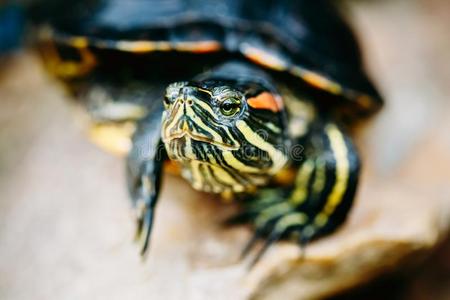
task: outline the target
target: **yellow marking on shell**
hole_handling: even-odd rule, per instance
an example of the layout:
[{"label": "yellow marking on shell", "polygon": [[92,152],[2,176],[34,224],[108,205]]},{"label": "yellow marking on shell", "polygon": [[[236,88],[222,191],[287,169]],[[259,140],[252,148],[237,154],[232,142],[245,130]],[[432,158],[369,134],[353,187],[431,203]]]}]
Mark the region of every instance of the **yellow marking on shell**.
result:
[{"label": "yellow marking on shell", "polygon": [[91,113],[96,119],[109,120],[113,120],[117,122],[131,120],[139,120],[146,116],[148,112],[147,108],[143,106],[133,103],[128,103],[112,102],[114,101],[111,96],[106,93],[104,89],[98,88],[93,88],[86,98],[90,99],[94,99],[101,103],[101,107],[95,109]]},{"label": "yellow marking on shell", "polygon": [[241,47],[241,52],[249,59],[263,66],[265,66],[278,71],[283,71],[287,69],[287,66],[284,60],[270,53],[258,48],[252,46],[244,43]]},{"label": "yellow marking on shell", "polygon": [[295,66],[291,68],[291,73],[301,78],[306,82],[315,87],[329,92],[333,94],[338,95],[342,93],[342,87],[337,83],[317,73]]},{"label": "yellow marking on shell", "polygon": [[85,37],[71,37],[67,42],[67,44],[71,46],[79,49],[83,48],[87,48],[89,44],[88,39]]},{"label": "yellow marking on shell", "polygon": [[[127,40],[123,40],[115,43],[115,48],[116,48],[122,51],[137,53],[144,53],[158,51],[178,51],[182,52],[205,53],[218,51],[223,48],[220,43],[216,41],[203,41],[181,42],[172,43],[168,41],[151,41],[141,40],[133,41]],[[100,40],[95,43],[100,43],[104,46],[107,45]]]},{"label": "yellow marking on shell", "polygon": [[343,135],[335,125],[329,123],[325,129],[330,142],[331,148],[334,154],[336,162],[336,179],[333,187],[321,212],[315,217],[315,224],[318,226],[322,226],[326,224],[330,215],[334,212],[336,208],[342,200],[347,188],[349,176],[349,162],[347,156],[348,152]]},{"label": "yellow marking on shell", "polygon": [[49,40],[55,38],[58,42],[78,48],[83,48],[89,45],[98,48],[109,49],[113,48],[123,51],[137,53],[144,53],[156,51],[177,51],[199,53],[205,53],[218,51],[222,49],[222,44],[214,40],[193,41],[173,42],[168,41],[134,40],[121,40],[115,43],[111,42],[110,40],[98,38],[93,39],[89,39],[83,36],[62,36],[57,34],[47,27],[39,33],[40,37]]},{"label": "yellow marking on shell", "polygon": [[268,153],[273,163],[271,169],[270,167],[269,173],[273,175],[283,168],[287,162],[287,158],[282,152],[266,141],[256,133],[247,125],[245,121],[241,120],[236,121],[236,126],[243,135],[248,142],[265,151]]},{"label": "yellow marking on shell", "polygon": [[307,186],[312,173],[314,169],[314,162],[311,160],[306,160],[299,169],[298,174],[296,180],[296,185],[294,190],[290,196],[289,201],[291,203],[298,206],[306,200],[308,193]]},{"label": "yellow marking on shell", "polygon": [[[44,59],[45,65],[49,72],[60,78],[70,78],[79,77],[85,75],[91,71],[97,65],[97,61],[94,55],[87,47],[83,47],[77,48],[80,55],[81,61],[63,60],[60,56],[54,42],[48,41],[43,43],[41,47],[41,52]],[[88,42],[81,38],[77,42],[80,46]]]},{"label": "yellow marking on shell", "polygon": [[205,53],[218,51],[223,48],[222,47],[222,46],[219,42],[215,41],[195,41],[191,42],[179,42],[174,44],[174,49],[178,51],[186,52],[201,53]]},{"label": "yellow marking on shell", "polygon": [[275,231],[280,233],[285,231],[287,229],[292,226],[305,224],[308,218],[305,213],[295,212],[282,217],[277,223],[275,227]]},{"label": "yellow marking on shell", "polygon": [[101,123],[93,125],[89,130],[89,137],[91,141],[102,149],[108,152],[112,153],[116,155],[123,156],[127,154],[131,150],[132,144],[131,137],[135,131],[136,127],[135,123],[129,122],[123,123]]},{"label": "yellow marking on shell", "polygon": [[119,50],[127,52],[139,53],[143,53],[157,51],[169,51],[173,50],[172,46],[169,42],[159,41],[158,42],[152,41],[131,41],[121,40],[123,41],[118,41],[115,45],[115,47]]}]

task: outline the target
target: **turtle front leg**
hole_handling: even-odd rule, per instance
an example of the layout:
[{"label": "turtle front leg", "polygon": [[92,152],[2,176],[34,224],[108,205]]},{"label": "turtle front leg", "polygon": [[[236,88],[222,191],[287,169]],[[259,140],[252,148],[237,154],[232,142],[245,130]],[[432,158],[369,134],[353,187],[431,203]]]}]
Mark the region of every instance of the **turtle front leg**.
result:
[{"label": "turtle front leg", "polygon": [[141,245],[141,255],[145,255],[148,249],[150,236],[153,223],[155,209],[159,195],[162,174],[163,164],[167,157],[163,142],[160,137],[160,111],[154,111],[139,123],[139,127],[133,138],[133,147],[128,156],[127,163],[127,175],[129,192],[130,192],[133,206],[136,212],[136,219],[137,223],[136,230],[136,239]]},{"label": "turtle front leg", "polygon": [[261,237],[266,237],[265,244],[253,260],[252,266],[258,261],[271,244],[284,237],[295,237],[302,247],[312,239],[331,232],[343,223],[352,204],[356,189],[359,175],[360,164],[357,152],[350,138],[334,123],[316,124],[316,129],[303,141],[304,148],[304,158],[299,165],[294,185],[288,188],[264,189],[251,201],[242,216],[246,216],[255,226],[255,233],[243,251],[243,257],[247,254]]}]

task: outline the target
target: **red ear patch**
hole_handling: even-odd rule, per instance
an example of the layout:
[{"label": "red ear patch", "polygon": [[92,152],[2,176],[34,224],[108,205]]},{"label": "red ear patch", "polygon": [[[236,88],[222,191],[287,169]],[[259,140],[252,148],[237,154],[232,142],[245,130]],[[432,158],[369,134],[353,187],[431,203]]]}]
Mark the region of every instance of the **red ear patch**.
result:
[{"label": "red ear patch", "polygon": [[250,107],[257,109],[263,109],[270,110],[274,112],[278,112],[283,108],[283,104],[281,100],[280,96],[267,92],[264,92],[254,97],[247,99],[247,102]]}]

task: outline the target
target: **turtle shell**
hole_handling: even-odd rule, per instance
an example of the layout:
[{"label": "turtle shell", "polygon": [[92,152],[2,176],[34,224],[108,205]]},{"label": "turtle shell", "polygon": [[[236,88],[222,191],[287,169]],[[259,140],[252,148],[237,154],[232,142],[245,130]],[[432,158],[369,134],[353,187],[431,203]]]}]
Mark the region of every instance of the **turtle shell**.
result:
[{"label": "turtle shell", "polygon": [[360,53],[357,43],[351,31],[330,2],[325,0],[312,1],[308,0],[244,0],[240,1],[230,0],[134,0],[72,1],[68,3],[52,0],[40,9],[39,15],[48,22],[51,28],[51,39],[57,43],[81,49],[87,48],[114,49],[120,51],[144,54],[165,51],[207,53],[223,51],[241,54],[250,60],[267,68],[289,74],[314,88],[336,96],[364,113],[371,113],[381,107],[382,99],[364,72]]}]

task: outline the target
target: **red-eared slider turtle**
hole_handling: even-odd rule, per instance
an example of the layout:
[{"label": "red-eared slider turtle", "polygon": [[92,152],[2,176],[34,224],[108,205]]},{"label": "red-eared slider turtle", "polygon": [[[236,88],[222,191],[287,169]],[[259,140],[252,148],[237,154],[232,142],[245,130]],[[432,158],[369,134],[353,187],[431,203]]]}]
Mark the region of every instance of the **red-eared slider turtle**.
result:
[{"label": "red-eared slider turtle", "polygon": [[258,239],[265,239],[265,245],[256,257],[255,262],[269,245],[281,238],[295,238],[301,246],[312,239],[331,232],[345,220],[356,191],[360,166],[358,155],[345,127],[354,120],[374,113],[382,104],[381,98],[364,73],[358,48],[353,35],[329,1],[298,1],[244,0],[240,1],[160,0],[121,1],[117,0],[85,1],[52,1],[37,7],[36,13],[46,25],[42,31],[41,49],[48,68],[66,83],[70,90],[86,107],[96,125],[136,123],[127,162],[128,185],[137,214],[138,236],[142,242],[142,253],[146,253],[159,191],[163,161],[170,160],[181,166],[181,174],[195,189],[245,199],[242,213],[232,220],[251,223],[255,229],[255,235],[245,249],[246,253]]}]

